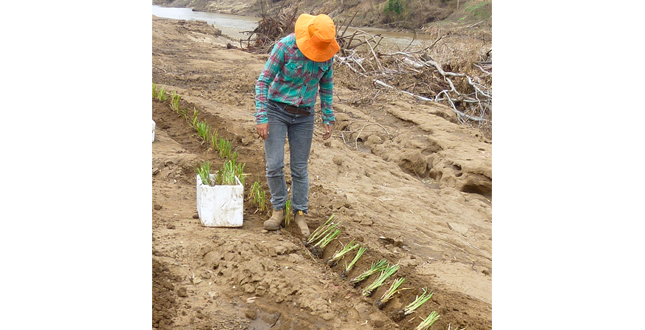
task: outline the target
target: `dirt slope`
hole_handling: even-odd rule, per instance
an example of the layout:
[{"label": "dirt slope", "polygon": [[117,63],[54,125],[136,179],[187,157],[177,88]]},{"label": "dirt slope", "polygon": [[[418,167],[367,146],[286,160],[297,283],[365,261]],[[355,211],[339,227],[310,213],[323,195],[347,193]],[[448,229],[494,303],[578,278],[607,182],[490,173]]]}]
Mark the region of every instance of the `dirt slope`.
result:
[{"label": "dirt slope", "polygon": [[[341,223],[342,235],[325,249],[324,260],[353,238],[369,249],[349,275],[353,278],[380,258],[401,266],[396,276],[405,278],[404,289],[380,311],[373,304],[391,284],[392,278],[370,297],[363,297],[359,291],[372,281],[374,276],[355,288],[339,276],[342,266],[328,267],[304,247],[298,230],[293,226],[274,232],[263,232],[261,223],[269,217],[245,202],[244,225],[240,228],[205,228],[196,217],[195,166],[208,159],[217,168],[222,162],[215,152],[200,140],[187,122],[170,109],[168,102],[152,101],[152,116],[158,128],[152,148],[153,226],[153,329],[413,329],[433,310],[442,315],[432,328],[492,329],[491,285],[492,271],[492,195],[491,144],[478,131],[458,125],[450,109],[440,105],[421,105],[402,95],[388,101],[376,100],[368,104],[351,102],[357,95],[350,87],[355,83],[349,73],[337,68],[335,107],[337,122],[332,139],[324,142],[318,113],[309,171],[311,184],[309,224],[312,230],[334,214]],[[254,181],[261,181],[265,190],[263,142],[255,133],[253,88],[267,55],[254,55],[225,47],[228,40],[215,34],[211,27],[198,23],[153,18],[153,44],[152,82],[182,96],[181,108],[199,110],[198,119],[206,121],[239,152],[238,161],[246,163],[247,181],[246,194]],[[434,292],[433,298],[416,312],[397,323],[391,319],[392,314],[418,296],[424,287]]]}]

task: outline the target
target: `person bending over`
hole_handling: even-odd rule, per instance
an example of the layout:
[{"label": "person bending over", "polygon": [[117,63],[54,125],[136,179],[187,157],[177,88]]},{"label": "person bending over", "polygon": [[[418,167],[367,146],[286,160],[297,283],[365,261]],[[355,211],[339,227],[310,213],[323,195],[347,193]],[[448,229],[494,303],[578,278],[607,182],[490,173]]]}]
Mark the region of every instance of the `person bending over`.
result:
[{"label": "person bending over", "polygon": [[272,215],[262,226],[267,230],[278,230],[285,217],[284,211],[287,199],[287,188],[283,170],[284,166],[284,150],[285,138],[289,142],[292,189],[291,203],[296,223],[304,236],[308,237],[310,233],[304,215],[308,213],[308,197],[309,191],[308,164],[314,129],[314,107],[317,95],[320,94],[321,112],[324,131],[323,139],[328,139],[331,135],[335,118],[332,107],[333,85],[333,57],[340,48],[335,39],[336,33],[333,20],[325,14],[313,15],[301,14],[295,23],[295,32],[285,37],[275,44],[255,86],[256,111],[255,115],[257,132],[264,141],[266,166],[266,174],[273,210]]}]

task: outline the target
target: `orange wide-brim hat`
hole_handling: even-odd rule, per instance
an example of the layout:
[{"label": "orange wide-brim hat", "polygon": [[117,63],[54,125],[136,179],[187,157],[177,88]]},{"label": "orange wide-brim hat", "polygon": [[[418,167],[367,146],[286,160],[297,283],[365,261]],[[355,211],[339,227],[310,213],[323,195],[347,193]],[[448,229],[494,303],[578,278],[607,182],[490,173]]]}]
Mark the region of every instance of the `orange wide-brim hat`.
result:
[{"label": "orange wide-brim hat", "polygon": [[313,61],[322,62],[329,60],[338,52],[340,48],[336,40],[336,30],[332,19],[325,14],[321,14],[314,16],[307,14],[301,14],[297,20],[295,26],[295,31],[296,43],[301,52],[308,58]]}]

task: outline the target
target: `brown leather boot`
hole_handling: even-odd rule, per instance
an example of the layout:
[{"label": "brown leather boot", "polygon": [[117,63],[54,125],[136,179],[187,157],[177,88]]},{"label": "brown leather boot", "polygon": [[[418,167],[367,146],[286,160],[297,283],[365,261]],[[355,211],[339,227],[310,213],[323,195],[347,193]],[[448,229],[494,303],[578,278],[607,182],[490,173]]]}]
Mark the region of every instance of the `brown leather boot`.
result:
[{"label": "brown leather boot", "polygon": [[273,210],[273,212],[271,218],[265,221],[263,225],[264,229],[273,231],[274,230],[278,230],[280,227],[280,225],[284,219],[284,210]]},{"label": "brown leather boot", "polygon": [[295,216],[295,221],[299,228],[302,234],[305,238],[309,238],[310,232],[305,219],[303,211],[297,211],[296,215]]}]

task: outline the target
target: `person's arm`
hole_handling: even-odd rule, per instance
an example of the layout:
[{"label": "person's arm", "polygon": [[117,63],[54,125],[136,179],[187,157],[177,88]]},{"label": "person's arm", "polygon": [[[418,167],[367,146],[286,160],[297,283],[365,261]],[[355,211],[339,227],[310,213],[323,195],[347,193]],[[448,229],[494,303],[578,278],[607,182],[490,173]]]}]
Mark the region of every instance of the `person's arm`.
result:
[{"label": "person's arm", "polygon": [[262,72],[261,73],[255,86],[256,114],[255,112],[256,124],[265,124],[269,122],[266,114],[266,104],[268,97],[269,88],[275,77],[281,70],[284,64],[284,51],[282,42],[278,42],[273,48]]},{"label": "person's arm", "polygon": [[320,80],[319,85],[319,93],[321,102],[322,118],[324,124],[334,125],[335,118],[332,106],[333,96],[333,58],[330,62],[329,68],[323,75]]},{"label": "person's arm", "polygon": [[332,106],[333,96],[333,57],[330,63],[329,68],[323,75],[319,83],[319,93],[321,101],[321,107],[323,126],[325,130],[323,137],[324,140],[328,139],[331,135],[334,123],[335,123],[335,118]]}]

